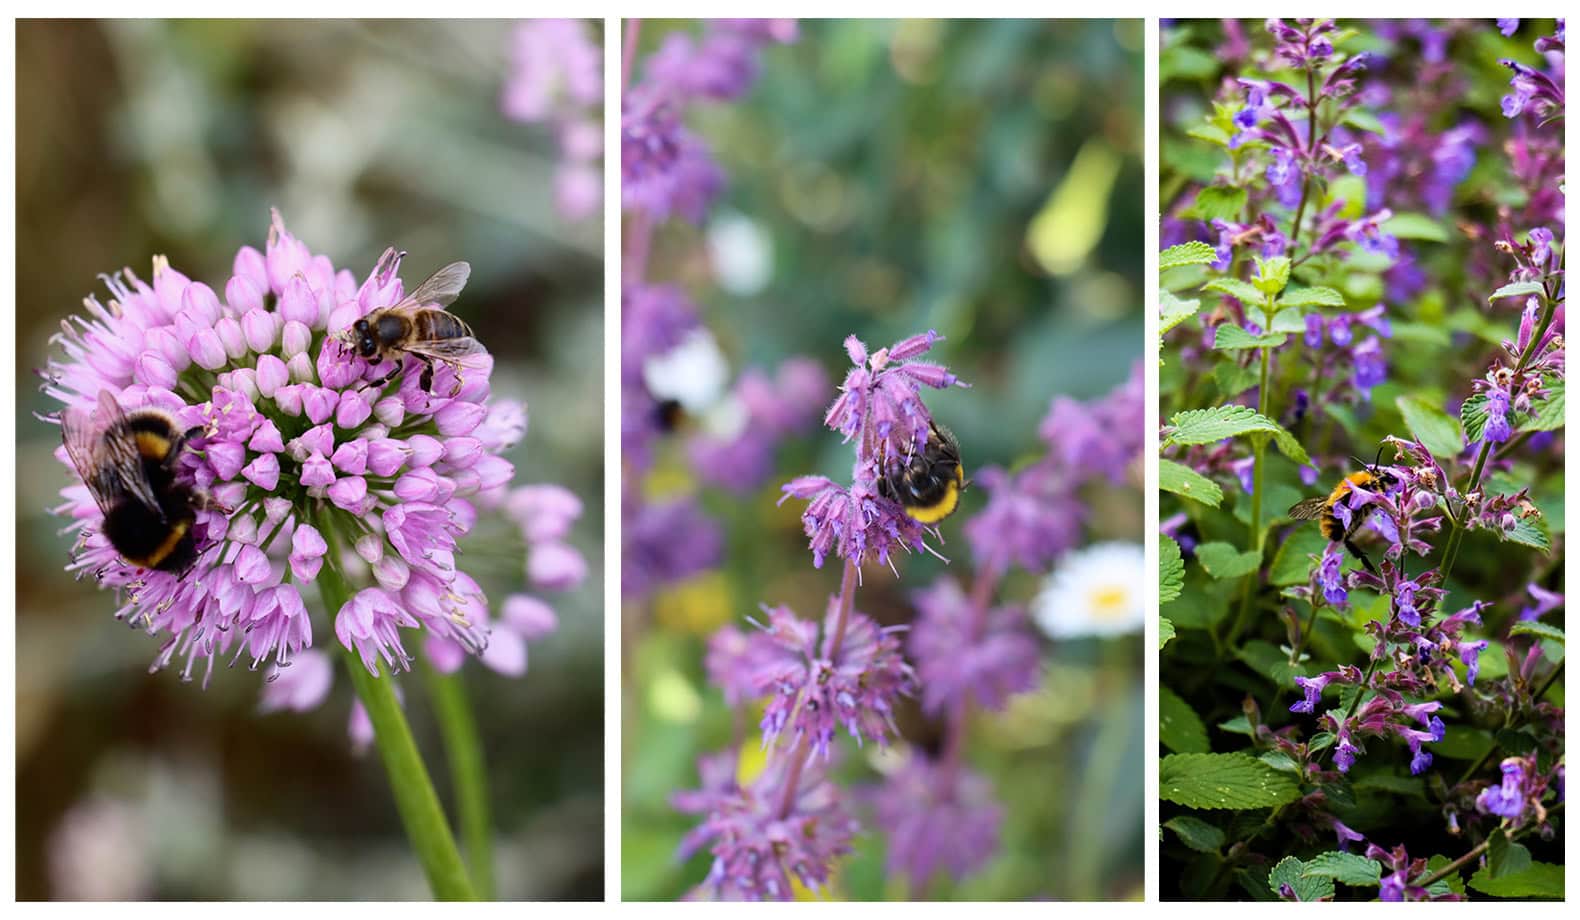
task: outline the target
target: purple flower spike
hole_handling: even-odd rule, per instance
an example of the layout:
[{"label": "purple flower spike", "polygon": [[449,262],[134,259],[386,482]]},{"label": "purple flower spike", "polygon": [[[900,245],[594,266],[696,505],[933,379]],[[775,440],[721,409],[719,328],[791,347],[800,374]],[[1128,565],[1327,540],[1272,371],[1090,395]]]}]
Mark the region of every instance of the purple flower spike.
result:
[{"label": "purple flower spike", "polygon": [[915,752],[872,793],[871,798],[877,826],[887,837],[887,869],[893,875],[904,875],[917,890],[921,890],[941,870],[958,882],[981,869],[997,854],[1003,811],[988,780],[963,767],[936,763]]}]

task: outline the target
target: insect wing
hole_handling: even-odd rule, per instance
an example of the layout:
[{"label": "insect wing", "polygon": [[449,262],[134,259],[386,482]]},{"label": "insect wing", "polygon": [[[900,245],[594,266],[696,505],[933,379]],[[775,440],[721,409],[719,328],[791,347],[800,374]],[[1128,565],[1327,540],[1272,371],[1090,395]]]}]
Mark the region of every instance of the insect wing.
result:
[{"label": "insect wing", "polygon": [[160,511],[160,505],[145,475],[135,440],[126,428],[124,412],[110,390],[101,390],[97,405],[97,420],[85,409],[67,409],[62,414],[63,439],[68,455],[103,512],[109,513],[107,498],[123,489],[150,509]]},{"label": "insect wing", "polygon": [[487,369],[490,365],[489,355],[480,342],[474,338],[462,337],[449,339],[410,342],[403,346],[403,350],[413,354],[442,361],[461,368],[471,370]]},{"label": "insect wing", "polygon": [[445,306],[455,301],[469,279],[471,269],[468,262],[458,261],[445,266],[437,271],[397,304],[390,311],[410,314],[424,307]]},{"label": "insect wing", "polygon": [[1311,520],[1319,518],[1323,513],[1327,504],[1326,499],[1319,497],[1311,497],[1298,502],[1290,508],[1288,513],[1293,520]]}]

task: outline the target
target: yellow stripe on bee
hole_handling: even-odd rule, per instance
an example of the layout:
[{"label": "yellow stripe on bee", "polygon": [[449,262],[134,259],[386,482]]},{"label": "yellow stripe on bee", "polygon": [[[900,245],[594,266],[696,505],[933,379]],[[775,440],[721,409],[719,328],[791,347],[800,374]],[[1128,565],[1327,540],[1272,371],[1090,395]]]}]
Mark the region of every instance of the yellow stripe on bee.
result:
[{"label": "yellow stripe on bee", "polygon": [[163,542],[145,557],[139,558],[127,557],[126,561],[134,565],[146,568],[155,568],[173,552],[189,530],[190,522],[182,520],[173,524],[169,533]]},{"label": "yellow stripe on bee", "polygon": [[952,514],[957,508],[961,486],[965,483],[963,469],[957,466],[956,478],[947,484],[945,493],[937,503],[926,507],[906,507],[906,513],[914,519],[925,524],[937,523]]},{"label": "yellow stripe on bee", "polygon": [[161,434],[150,431],[137,431],[134,435],[135,442],[139,453],[144,458],[159,461],[164,460],[170,453],[172,446],[171,439]]}]

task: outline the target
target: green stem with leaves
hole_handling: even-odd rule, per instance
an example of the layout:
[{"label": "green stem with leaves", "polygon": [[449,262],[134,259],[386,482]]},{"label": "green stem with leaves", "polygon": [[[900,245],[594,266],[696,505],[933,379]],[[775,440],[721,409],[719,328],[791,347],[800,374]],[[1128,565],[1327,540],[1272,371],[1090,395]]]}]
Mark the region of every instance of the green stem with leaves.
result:
[{"label": "green stem with leaves", "polygon": [[[450,901],[477,901],[477,896],[416,743],[395,694],[392,676],[383,667],[378,677],[369,672],[356,652],[343,647],[345,667],[373,727],[375,744],[383,761],[400,819],[436,899]],[[321,528],[330,548],[317,581],[321,598],[331,615],[342,608],[354,592],[337,566],[340,555],[332,524]]]},{"label": "green stem with leaves", "polygon": [[425,677],[445,748],[467,860],[477,895],[485,901],[494,898],[493,837],[490,813],[487,772],[480,737],[460,673],[442,674],[429,663],[424,665]]},{"label": "green stem with leaves", "polygon": [[[1261,567],[1260,558],[1264,542],[1264,532],[1262,526],[1264,459],[1268,439],[1262,436],[1256,436],[1253,441],[1253,480],[1250,501],[1250,536],[1248,549],[1258,554],[1258,565],[1246,578],[1242,592],[1241,605],[1234,624],[1225,643],[1232,646],[1249,621],[1254,605],[1255,592]],[[1259,348],[1261,361],[1258,396],[1258,413],[1270,417],[1271,347]],[[1275,296],[1268,294],[1264,307],[1264,314],[1270,326],[1275,310]]]}]

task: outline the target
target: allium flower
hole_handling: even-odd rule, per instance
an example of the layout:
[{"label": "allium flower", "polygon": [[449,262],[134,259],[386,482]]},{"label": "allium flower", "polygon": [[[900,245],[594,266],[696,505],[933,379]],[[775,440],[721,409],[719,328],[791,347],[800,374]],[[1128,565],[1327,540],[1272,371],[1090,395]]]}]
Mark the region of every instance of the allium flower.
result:
[{"label": "allium flower", "polygon": [[[703,816],[703,822],[686,836],[677,854],[682,860],[706,846],[715,858],[708,875],[691,897],[721,900],[789,900],[793,895],[792,879],[817,892],[828,885],[835,860],[851,851],[850,842],[860,826],[845,808],[839,789],[825,778],[820,764],[791,764],[788,757],[773,758],[755,781],[743,786],[736,780],[736,754],[727,752],[702,758],[699,762],[703,788],[674,794],[672,804],[679,812]],[[786,784],[795,784],[787,798]]]},{"label": "allium flower", "polygon": [[592,24],[579,19],[536,19],[518,23],[514,35],[511,76],[503,91],[502,107],[507,117],[524,122],[547,122],[555,129],[562,157],[555,176],[556,201],[561,214],[574,221],[597,214],[602,200],[603,131],[601,126],[602,82],[602,51],[590,35]]},{"label": "allium flower", "polygon": [[1002,809],[994,795],[992,786],[985,778],[958,765],[936,763],[919,753],[914,753],[870,795],[875,821],[887,838],[887,870],[892,875],[904,875],[919,890],[941,869],[958,881],[984,867],[998,851]]},{"label": "allium flower", "polygon": [[907,643],[922,683],[924,710],[937,715],[964,701],[991,711],[1002,710],[1012,695],[1035,688],[1040,672],[1039,650],[1034,637],[1026,630],[1024,610],[1011,606],[975,611],[970,600],[954,578],[945,576],[923,591],[913,592],[913,600],[919,613]]},{"label": "allium flower", "polygon": [[512,478],[512,466],[498,455],[504,440],[483,441],[485,419],[525,413],[490,396],[488,367],[464,372],[436,366],[430,392],[421,390],[417,373],[396,375],[345,350],[333,336],[362,315],[401,299],[400,254],[389,249],[361,284],[290,234],[276,212],[263,253],[247,245],[238,252],[223,300],[209,286],[190,280],[157,257],[149,283],[128,271],[107,280],[113,300],[87,299],[87,316],[70,318],[57,341],[63,354],[50,359],[44,391],[70,409],[91,412],[102,391],[125,409],[159,408],[198,433],[181,458],[177,477],[207,499],[195,512],[196,562],[183,572],[149,571],[125,563],[100,532],[100,511],[84,485],[70,486],[59,509],[78,536],[70,569],[119,593],[118,618],[164,640],[155,667],[183,658],[182,676],[208,678],[217,660],[268,663],[279,684],[266,694],[266,708],[298,708],[324,692],[316,657],[291,666],[313,642],[314,629],[300,588],[329,564],[362,589],[333,616],[336,636],[374,671],[406,667],[412,648],[402,632],[420,629],[480,654],[488,644],[487,605],[475,583],[456,567],[457,541],[471,530],[485,496]]},{"label": "allium flower", "polygon": [[1092,545],[1069,555],[1050,577],[1033,603],[1032,616],[1041,630],[1054,639],[1121,635],[1139,630],[1144,623],[1146,612],[1141,589],[1147,578],[1142,547],[1136,544],[1112,542]]},{"label": "allium flower", "polygon": [[807,742],[810,754],[829,759],[835,733],[841,725],[859,742],[872,738],[885,745],[894,729],[894,708],[899,698],[915,692],[916,676],[901,655],[895,627],[883,628],[861,613],[851,611],[840,636],[838,598],[833,597],[822,625],[801,619],[787,607],[765,608],[766,623],[758,624],[773,642],[773,657],[760,665],[761,691],[771,690],[773,694],[765,708],[761,723],[765,746],[771,746],[788,730],[795,743]]}]

